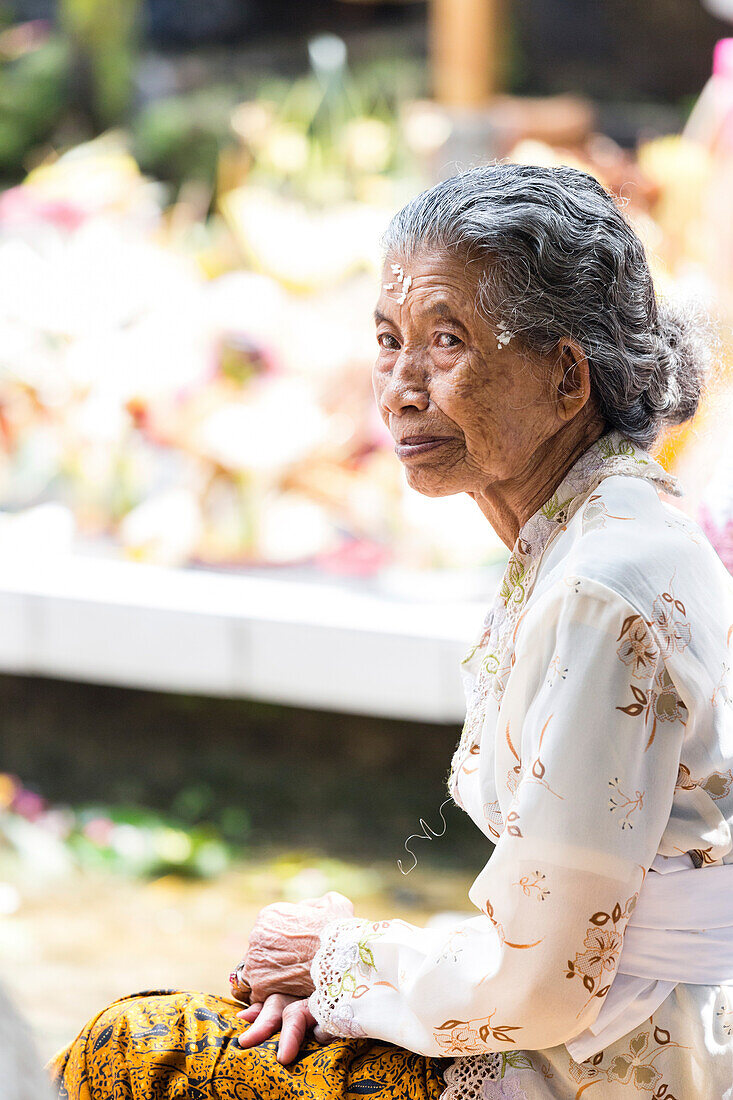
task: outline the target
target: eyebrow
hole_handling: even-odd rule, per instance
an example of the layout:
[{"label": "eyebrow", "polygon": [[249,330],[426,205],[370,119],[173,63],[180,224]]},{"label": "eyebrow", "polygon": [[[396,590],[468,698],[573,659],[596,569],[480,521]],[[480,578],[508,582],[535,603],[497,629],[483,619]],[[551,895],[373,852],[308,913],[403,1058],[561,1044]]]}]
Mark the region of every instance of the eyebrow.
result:
[{"label": "eyebrow", "polygon": [[[455,315],[449,303],[442,300],[433,303],[424,311],[424,315],[429,316],[437,316],[449,321],[457,327],[468,333],[468,329]],[[389,323],[395,323],[378,309],[374,309],[374,319],[377,324],[384,322]]]}]

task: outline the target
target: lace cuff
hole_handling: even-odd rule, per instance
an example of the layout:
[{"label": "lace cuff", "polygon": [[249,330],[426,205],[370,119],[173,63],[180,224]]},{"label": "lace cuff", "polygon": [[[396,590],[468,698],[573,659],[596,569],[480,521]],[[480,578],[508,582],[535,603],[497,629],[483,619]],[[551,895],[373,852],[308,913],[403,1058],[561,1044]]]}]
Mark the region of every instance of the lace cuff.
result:
[{"label": "lace cuff", "polygon": [[313,958],[311,973],[315,988],[309,999],[310,1011],[323,1029],[333,1036],[349,1038],[363,1038],[366,1033],[354,1018],[354,1012],[351,1003],[354,994],[360,987],[365,988],[363,979],[366,971],[363,947],[366,929],[373,926],[367,919],[349,918],[330,922],[321,932],[321,945]]},{"label": "lace cuff", "polygon": [[[507,1092],[502,1088],[502,1054],[490,1053],[471,1056],[458,1057],[444,1070],[444,1079],[447,1087],[441,1095],[440,1100],[500,1100],[504,1097],[513,1097],[517,1100],[527,1100],[526,1094],[522,1090]],[[525,1055],[521,1054],[525,1064],[531,1069],[531,1063]],[[496,1088],[491,1082],[497,1082]]]}]

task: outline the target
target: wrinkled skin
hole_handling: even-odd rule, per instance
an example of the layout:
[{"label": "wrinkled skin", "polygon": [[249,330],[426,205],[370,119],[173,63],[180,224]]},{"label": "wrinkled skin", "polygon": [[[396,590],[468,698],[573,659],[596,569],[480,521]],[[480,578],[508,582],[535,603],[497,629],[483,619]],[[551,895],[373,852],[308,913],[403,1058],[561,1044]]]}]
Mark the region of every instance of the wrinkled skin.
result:
[{"label": "wrinkled skin", "polygon": [[[380,414],[396,441],[409,434],[452,437],[450,443],[403,460],[408,485],[424,495],[439,496],[465,492],[473,498],[505,542],[511,547],[521,526],[544,502],[578,456],[601,435],[605,427],[591,396],[587,364],[581,347],[568,336],[546,359],[528,356],[515,339],[500,347],[498,337],[502,318],[487,320],[474,308],[478,286],[478,266],[443,252],[425,251],[409,259],[388,254],[383,271],[382,288],[375,313],[378,354],[372,375],[373,389]],[[404,303],[391,267],[398,262],[412,278]]]},{"label": "wrinkled skin", "polygon": [[274,992],[298,996],[307,996],[314,990],[310,972],[310,964],[318,948],[322,929],[333,920],[351,917],[354,913],[353,904],[341,894],[331,892],[320,898],[298,903],[274,903],[263,908],[259,914],[248,940],[248,947],[245,959],[245,971],[254,1001],[262,1001]]},{"label": "wrinkled skin", "polygon": [[[387,255],[375,314],[378,351],[372,375],[373,391],[381,417],[397,442],[409,434],[451,437],[449,442],[433,450],[402,457],[408,485],[429,497],[467,492],[508,546],[513,546],[521,526],[549,497],[575,461],[606,429],[591,392],[588,366],[582,347],[569,336],[559,341],[552,354],[542,358],[526,354],[515,339],[503,344],[499,337],[502,318],[486,319],[476,311],[477,268],[450,254],[426,250],[411,258]],[[244,970],[253,992],[253,1004],[239,1015],[253,1026],[239,1038],[243,1047],[262,1042],[282,1026],[279,1058],[286,1063],[294,1058],[307,1030],[315,1025],[306,998],[313,988],[309,972],[321,928],[331,920],[354,912],[347,899],[332,894],[312,903],[267,906],[260,914],[252,934]],[[410,280],[407,294],[391,268],[396,263]],[[315,1035],[324,1042],[329,1037],[316,1029]]]},{"label": "wrinkled skin", "polygon": [[271,1037],[278,1030],[282,1030],[277,1059],[286,1064],[295,1058],[307,1032],[313,1027],[316,1039],[325,1043],[330,1037],[316,1023],[308,1008],[308,997],[314,988],[310,973],[311,963],[319,946],[321,930],[332,921],[353,916],[354,910],[351,901],[333,890],[322,897],[297,903],[272,903],[260,911],[249,938],[247,952],[241,968],[251,989],[250,1006],[237,1015],[252,1026],[238,1038],[242,1047],[251,1047]]}]

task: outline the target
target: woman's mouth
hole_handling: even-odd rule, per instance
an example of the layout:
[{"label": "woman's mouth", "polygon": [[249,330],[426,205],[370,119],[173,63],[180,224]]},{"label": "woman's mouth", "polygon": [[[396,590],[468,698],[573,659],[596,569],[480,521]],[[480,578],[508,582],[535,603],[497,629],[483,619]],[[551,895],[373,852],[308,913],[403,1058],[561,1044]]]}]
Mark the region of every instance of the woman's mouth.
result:
[{"label": "woman's mouth", "polygon": [[407,437],[395,445],[395,452],[401,459],[412,457],[435,448],[449,441],[449,437],[434,437],[422,435]]}]

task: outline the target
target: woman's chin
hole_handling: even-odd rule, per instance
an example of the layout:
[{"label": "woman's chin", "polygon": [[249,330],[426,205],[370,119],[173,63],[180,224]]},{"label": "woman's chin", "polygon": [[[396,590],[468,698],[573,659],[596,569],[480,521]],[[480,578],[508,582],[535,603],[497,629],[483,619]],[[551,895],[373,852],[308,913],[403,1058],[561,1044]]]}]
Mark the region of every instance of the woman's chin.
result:
[{"label": "woman's chin", "polygon": [[437,497],[457,494],[463,491],[463,486],[457,483],[458,479],[453,478],[437,470],[433,470],[405,465],[405,472],[407,483],[411,489],[430,497]]}]

